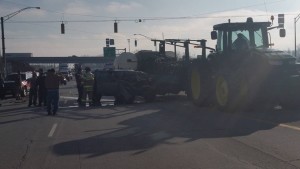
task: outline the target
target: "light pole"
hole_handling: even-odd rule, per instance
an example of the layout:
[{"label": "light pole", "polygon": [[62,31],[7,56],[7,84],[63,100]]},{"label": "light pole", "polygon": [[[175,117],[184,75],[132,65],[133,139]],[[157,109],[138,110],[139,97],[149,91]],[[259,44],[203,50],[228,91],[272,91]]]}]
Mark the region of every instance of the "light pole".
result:
[{"label": "light pole", "polygon": [[129,51],[130,53],[130,39],[127,39],[128,43]]},{"label": "light pole", "polygon": [[2,35],[1,33],[2,41],[2,54],[4,66],[3,64],[3,71],[5,77],[7,74],[6,56],[5,49],[5,44],[4,29],[4,22],[16,15],[25,10],[33,8],[38,9],[40,9],[40,7],[25,7],[27,8],[23,8],[17,11],[2,17],[1,18],[1,29]]},{"label": "light pole", "polygon": [[297,48],[296,50],[297,46],[296,41],[297,41],[296,34],[296,24],[300,17],[300,14],[298,14],[297,17],[294,18],[294,25],[295,39],[295,56],[297,59]]},{"label": "light pole", "polygon": [[[155,39],[153,39],[145,35],[141,34],[134,34],[134,36],[138,36],[136,35],[142,36],[151,41]],[[155,44],[155,49],[157,52],[157,46]]]}]

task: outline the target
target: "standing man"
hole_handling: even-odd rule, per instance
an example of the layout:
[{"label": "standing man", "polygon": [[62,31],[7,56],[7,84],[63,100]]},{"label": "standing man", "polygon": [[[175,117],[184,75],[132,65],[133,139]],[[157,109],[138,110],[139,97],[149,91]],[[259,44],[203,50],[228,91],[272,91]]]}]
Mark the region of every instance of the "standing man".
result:
[{"label": "standing man", "polygon": [[36,105],[37,99],[37,86],[36,84],[37,80],[37,76],[36,72],[33,71],[32,74],[32,78],[28,79],[28,81],[30,84],[29,96],[29,100],[28,107],[31,107],[32,103],[35,107],[37,104]]},{"label": "standing man", "polygon": [[92,106],[93,100],[93,90],[94,80],[94,76],[91,72],[91,70],[88,66],[87,68],[86,66],[85,71],[82,77],[83,90],[82,99],[82,103],[84,107],[86,104],[86,99],[88,95],[89,106]]},{"label": "standing man", "polygon": [[78,66],[76,72],[75,76],[77,87],[78,93],[78,97],[77,101],[80,107],[82,104],[82,96],[83,92],[82,77],[82,70],[81,66]]},{"label": "standing man", "polygon": [[38,106],[40,107],[42,104],[42,102],[44,106],[48,105],[46,103],[46,93],[47,91],[45,85],[45,79],[46,77],[43,72],[43,69],[39,69],[39,76],[37,78],[38,95],[38,102],[39,102]]},{"label": "standing man", "polygon": [[17,74],[15,80],[15,92],[16,100],[20,100],[22,99],[21,96],[21,88],[22,84],[21,73],[19,69],[17,72]]},{"label": "standing man", "polygon": [[56,74],[54,69],[50,69],[47,73],[47,75],[45,79],[45,86],[47,90],[47,109],[48,115],[56,115],[58,109],[59,95],[59,86],[60,82],[64,79],[62,76]]}]

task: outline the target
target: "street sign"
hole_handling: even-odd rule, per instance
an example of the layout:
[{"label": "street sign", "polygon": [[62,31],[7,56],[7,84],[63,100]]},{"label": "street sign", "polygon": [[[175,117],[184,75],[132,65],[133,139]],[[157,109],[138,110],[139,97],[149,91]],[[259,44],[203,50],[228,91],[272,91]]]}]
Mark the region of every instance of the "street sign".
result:
[{"label": "street sign", "polygon": [[105,57],[113,58],[116,57],[116,48],[114,47],[103,47],[104,58]]}]

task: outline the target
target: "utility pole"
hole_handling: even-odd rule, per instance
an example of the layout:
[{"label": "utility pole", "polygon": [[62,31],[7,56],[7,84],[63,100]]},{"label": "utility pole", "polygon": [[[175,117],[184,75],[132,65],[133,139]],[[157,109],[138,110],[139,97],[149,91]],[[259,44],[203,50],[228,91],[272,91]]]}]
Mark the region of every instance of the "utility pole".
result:
[{"label": "utility pole", "polygon": [[2,56],[3,70],[2,68],[4,76],[4,77],[6,76],[7,68],[6,63],[5,48],[5,44],[4,29],[4,19],[5,18],[1,17],[1,28],[2,36],[1,34],[2,40]]},{"label": "utility pole", "polygon": [[4,22],[9,19],[16,15],[25,10],[34,8],[36,9],[40,9],[40,7],[25,7],[27,8],[23,8],[17,11],[7,15],[3,17],[1,17],[1,30],[2,34],[1,32],[2,44],[2,53],[3,65],[4,63],[3,67],[3,71],[5,77],[7,74],[7,65],[5,48],[5,44],[4,27]]},{"label": "utility pole", "polygon": [[296,29],[296,24],[300,17],[300,14],[298,14],[297,17],[294,18],[294,27],[295,41],[295,56],[297,59],[297,37],[296,32],[297,34]]}]

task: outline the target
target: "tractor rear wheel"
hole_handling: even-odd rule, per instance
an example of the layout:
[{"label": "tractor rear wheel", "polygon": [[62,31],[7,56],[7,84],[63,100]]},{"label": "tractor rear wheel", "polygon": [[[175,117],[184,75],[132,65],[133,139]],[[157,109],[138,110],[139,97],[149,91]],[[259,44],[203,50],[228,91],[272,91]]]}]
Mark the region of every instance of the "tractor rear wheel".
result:
[{"label": "tractor rear wheel", "polygon": [[209,104],[210,102],[209,96],[210,90],[210,82],[208,72],[201,68],[201,65],[195,64],[191,66],[192,67],[189,72],[189,76],[187,90],[187,94],[189,99],[192,100],[195,105],[200,106],[205,106]]},{"label": "tractor rear wheel", "polygon": [[234,76],[230,76],[222,74],[217,74],[215,78],[215,94],[216,100],[215,98],[215,103],[219,110],[223,111],[232,112],[247,108],[248,104],[249,92],[249,87],[247,82],[245,78]]}]

